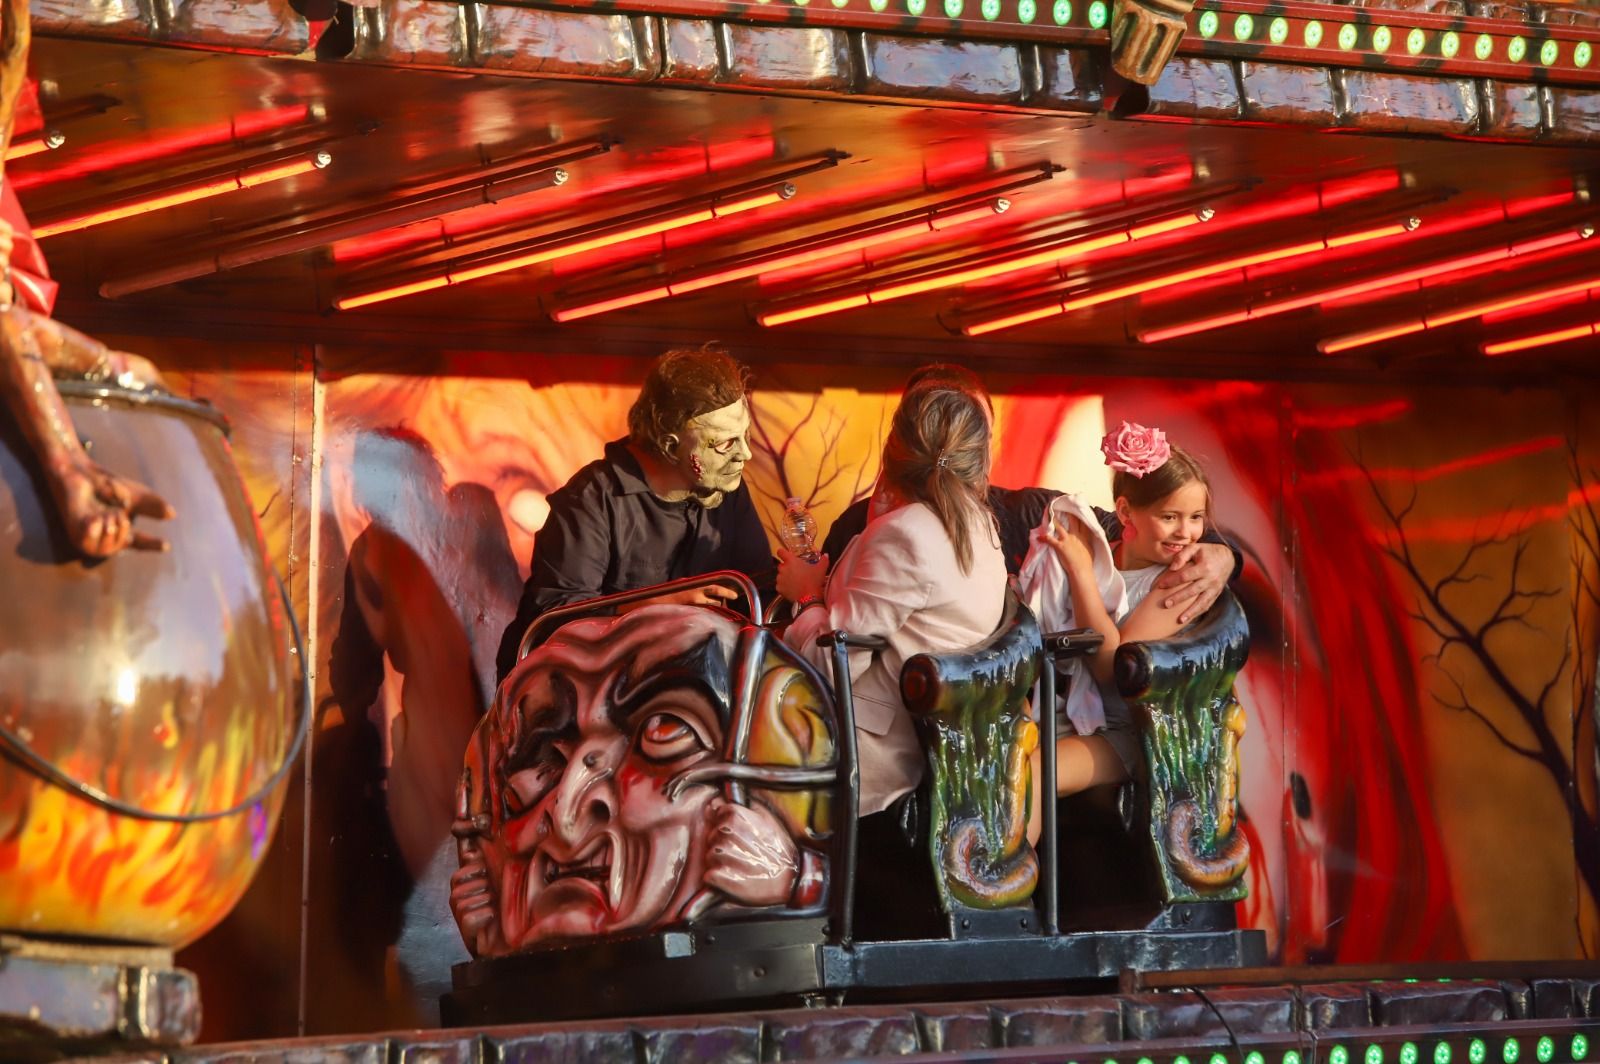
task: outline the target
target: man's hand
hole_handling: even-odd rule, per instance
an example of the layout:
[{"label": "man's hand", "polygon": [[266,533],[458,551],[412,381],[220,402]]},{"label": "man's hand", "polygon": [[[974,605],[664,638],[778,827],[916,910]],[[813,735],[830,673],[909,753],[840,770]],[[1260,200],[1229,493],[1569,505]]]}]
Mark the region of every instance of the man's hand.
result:
[{"label": "man's hand", "polygon": [[654,597],[619,607],[617,613],[622,614],[650,605],[669,605],[721,606],[739,597],[739,592],[732,588],[718,584],[713,584]]},{"label": "man's hand", "polygon": [[1168,571],[1156,581],[1155,588],[1169,593],[1162,603],[1164,608],[1181,608],[1179,623],[1186,624],[1203,614],[1218,598],[1232,574],[1234,563],[1232,551],[1226,545],[1206,543],[1191,544],[1175,558]]},{"label": "man's hand", "polygon": [[707,805],[708,820],[705,883],[726,895],[736,903],[754,907],[786,905],[790,901],[800,869],[798,847],[783,824],[772,812],[761,806],[742,806],[717,798]]},{"label": "man's hand", "polygon": [[776,580],[776,589],[780,596],[791,602],[799,602],[809,597],[820,597],[825,586],[830,561],[827,555],[822,555],[816,563],[808,562],[780,547],[777,553],[779,564]]}]

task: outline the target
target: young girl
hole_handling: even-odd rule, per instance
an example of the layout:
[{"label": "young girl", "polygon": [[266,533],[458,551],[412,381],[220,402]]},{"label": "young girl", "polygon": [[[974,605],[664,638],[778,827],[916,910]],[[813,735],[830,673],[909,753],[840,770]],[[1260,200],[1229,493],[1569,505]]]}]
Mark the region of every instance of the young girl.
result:
[{"label": "young girl", "polygon": [[1116,514],[1123,528],[1121,541],[1112,546],[1089,509],[1069,495],[1058,501],[1047,514],[1040,538],[1060,565],[1069,602],[1042,603],[1041,620],[1050,628],[1052,614],[1071,616],[1071,626],[1093,628],[1104,638],[1101,647],[1085,662],[1089,675],[1074,677],[1082,686],[1069,694],[1068,714],[1077,733],[1058,740],[1058,794],[1067,795],[1090,786],[1124,780],[1138,763],[1139,749],[1129,710],[1114,687],[1112,676],[1116,651],[1122,642],[1162,640],[1180,631],[1181,605],[1166,607],[1149,591],[1180,553],[1200,540],[1209,516],[1210,487],[1203,469],[1191,455],[1168,443],[1162,430],[1124,423],[1101,442],[1107,465],[1112,466]]}]

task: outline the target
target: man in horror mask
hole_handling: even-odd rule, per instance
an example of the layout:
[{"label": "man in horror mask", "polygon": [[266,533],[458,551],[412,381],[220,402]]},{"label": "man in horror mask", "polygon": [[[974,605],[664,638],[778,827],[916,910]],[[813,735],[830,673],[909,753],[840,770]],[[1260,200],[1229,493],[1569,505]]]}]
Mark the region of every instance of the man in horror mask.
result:
[{"label": "man in horror mask", "polygon": [[[758,586],[769,589],[774,568],[767,539],[742,475],[750,457],[746,370],[726,354],[712,348],[670,350],[654,363],[629,414],[629,437],[607,444],[603,457],[585,467],[548,498],[549,516],[535,538],[531,569],[516,616],[504,635],[497,660],[497,678],[503,680],[515,663],[517,648],[526,629],[539,615],[557,606],[720,570],[737,570],[757,578]],[[736,595],[726,587],[705,587],[648,601],[695,605],[718,604]]]}]

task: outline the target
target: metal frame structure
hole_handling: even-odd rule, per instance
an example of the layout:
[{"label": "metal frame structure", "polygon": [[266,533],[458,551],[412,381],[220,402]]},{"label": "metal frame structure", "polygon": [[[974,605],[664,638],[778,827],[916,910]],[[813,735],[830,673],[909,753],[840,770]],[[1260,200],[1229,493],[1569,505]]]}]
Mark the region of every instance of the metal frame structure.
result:
[{"label": "metal frame structure", "polygon": [[[1423,74],[1441,77],[1489,77],[1501,80],[1575,86],[1600,86],[1600,16],[1593,27],[1304,2],[1264,0],[1200,0],[1189,16],[1179,55]],[[742,0],[545,0],[529,6],[603,14],[661,15],[796,27],[831,27],[964,40],[1022,41],[1061,46],[1109,46],[1116,11],[1112,0]]]}]

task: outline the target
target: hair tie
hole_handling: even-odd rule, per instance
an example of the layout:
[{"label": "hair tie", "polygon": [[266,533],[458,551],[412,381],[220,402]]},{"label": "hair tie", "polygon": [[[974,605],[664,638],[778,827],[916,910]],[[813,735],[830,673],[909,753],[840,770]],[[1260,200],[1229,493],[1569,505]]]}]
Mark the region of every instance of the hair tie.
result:
[{"label": "hair tie", "polygon": [[1123,421],[1118,429],[1106,434],[1102,441],[1101,447],[1107,465],[1115,470],[1128,473],[1139,478],[1160,468],[1171,457],[1171,449],[1164,432],[1160,429]]},{"label": "hair tie", "polygon": [[941,469],[948,469],[950,460],[950,456],[946,453],[941,453],[936,462],[936,466]]}]

